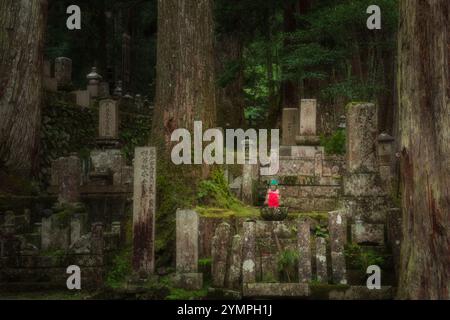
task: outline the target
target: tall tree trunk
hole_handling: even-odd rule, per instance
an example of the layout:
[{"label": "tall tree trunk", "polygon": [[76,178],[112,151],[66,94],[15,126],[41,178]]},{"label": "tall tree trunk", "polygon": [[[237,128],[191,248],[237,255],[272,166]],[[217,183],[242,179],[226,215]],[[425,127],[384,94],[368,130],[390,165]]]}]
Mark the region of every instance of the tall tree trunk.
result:
[{"label": "tall tree trunk", "polygon": [[449,232],[450,198],[450,161],[449,72],[448,64],[449,54],[447,46],[449,42],[449,0],[424,0],[416,1],[402,0],[400,4],[399,57],[399,116],[400,142],[402,150],[401,169],[402,187],[403,229],[404,240],[402,244],[399,287],[398,298],[425,299],[450,299],[450,236]]},{"label": "tall tree trunk", "polygon": [[0,168],[5,166],[7,170],[29,176],[34,166],[37,152],[40,123],[42,90],[42,73],[44,37],[46,26],[46,14],[47,4],[46,0],[0,0]]},{"label": "tall tree trunk", "polygon": [[219,81],[216,91],[217,109],[217,125],[224,128],[228,127],[233,128],[242,128],[245,122],[244,113],[245,104],[243,87],[244,83],[244,77],[242,65],[242,58],[243,44],[238,34],[227,33],[219,35],[215,45],[216,61],[216,74],[218,78],[224,81]]},{"label": "tall tree trunk", "polygon": [[[297,108],[299,105],[299,86],[297,82],[289,79],[282,80],[281,86],[282,108]],[[283,45],[285,50],[289,50],[289,46],[292,44],[289,38],[289,33],[295,32],[297,25],[295,15],[298,10],[298,6],[294,3],[286,3],[284,7],[283,14],[283,30],[286,34]]]},{"label": "tall tree trunk", "polygon": [[[194,121],[203,121],[203,129],[215,126],[216,114],[214,56],[213,43],[214,39],[212,5],[212,0],[158,0],[158,23],[156,95],[153,125],[153,141],[166,156],[170,155],[171,145],[170,138],[173,131],[178,128],[185,128],[192,133]],[[206,166],[201,167],[204,176],[207,172]],[[185,171],[195,171],[193,167]]]}]

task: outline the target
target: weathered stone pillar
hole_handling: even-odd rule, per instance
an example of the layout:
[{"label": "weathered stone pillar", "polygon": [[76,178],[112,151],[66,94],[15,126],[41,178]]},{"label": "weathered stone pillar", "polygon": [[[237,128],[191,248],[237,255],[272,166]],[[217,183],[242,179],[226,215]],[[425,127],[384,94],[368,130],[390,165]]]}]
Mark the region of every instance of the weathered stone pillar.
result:
[{"label": "weathered stone pillar", "polygon": [[104,99],[99,102],[99,139],[118,139],[119,135],[119,111],[117,101],[110,99]]},{"label": "weathered stone pillar", "polygon": [[297,108],[284,108],[282,115],[282,140],[281,144],[284,146],[290,146],[295,145],[295,140],[297,132],[299,114]]},{"label": "weathered stone pillar", "polygon": [[253,205],[254,203],[254,186],[256,182],[257,178],[258,170],[258,165],[245,163],[243,166],[242,187],[242,201],[247,204],[249,205]]},{"label": "weathered stone pillar", "polygon": [[80,198],[80,194],[81,176],[82,175],[81,168],[81,163],[79,157],[75,155],[67,157],[62,157],[52,162],[52,181],[58,188],[58,199],[59,203],[66,204],[74,203],[79,202]]},{"label": "weathered stone pillar", "polygon": [[299,135],[296,136],[295,141],[297,145],[317,145],[321,142],[317,134],[317,123],[316,125],[317,117],[317,99],[301,99],[300,109],[299,130]]},{"label": "weathered stone pillar", "polygon": [[242,259],[242,237],[237,233],[232,239],[231,254],[230,261],[230,265],[227,284],[227,287],[233,289],[239,289],[241,281]]},{"label": "weathered stone pillar", "polygon": [[377,113],[375,105],[370,103],[356,103],[347,105],[347,142],[347,165],[349,173],[373,173],[377,172],[376,144],[377,138]]},{"label": "weathered stone pillar", "polygon": [[211,254],[212,260],[212,283],[213,287],[218,288],[223,288],[225,285],[225,279],[227,268],[228,253],[230,248],[231,228],[229,224],[225,222],[223,222],[216,228],[214,236],[212,240],[212,250]]},{"label": "weathered stone pillar", "polygon": [[155,265],[154,257],[155,235],[155,219],[156,197],[156,148],[152,147],[139,147],[135,149],[134,170],[133,216],[133,270],[143,276],[147,276],[154,273]]},{"label": "weathered stone pillar", "polygon": [[386,133],[383,133],[378,136],[377,153],[378,157],[379,171],[380,175],[383,185],[385,185],[389,191],[392,187],[392,166],[393,150],[393,146],[394,138]]},{"label": "weathered stone pillar", "polygon": [[100,287],[103,283],[103,276],[104,254],[104,249],[105,245],[104,238],[104,226],[102,222],[97,222],[92,224],[91,229],[91,253],[92,257],[95,262],[95,278],[94,276],[95,282],[95,287]]},{"label": "weathered stone pillar", "polygon": [[347,284],[346,267],[344,251],[347,240],[347,226],[346,217],[343,210],[329,212],[328,227],[330,239],[331,258],[332,274],[333,282],[337,284]]},{"label": "weathered stone pillar", "polygon": [[58,88],[62,88],[67,86],[71,84],[72,76],[72,60],[68,58],[64,57],[59,57],[55,59],[55,76],[57,83]]},{"label": "weathered stone pillar", "polygon": [[309,283],[311,280],[311,255],[310,232],[310,223],[308,220],[298,221],[297,241],[299,257],[298,268],[299,282],[304,283]]},{"label": "weathered stone pillar", "polygon": [[176,278],[177,286],[187,289],[194,290],[198,290],[202,288],[203,282],[202,274],[198,272],[198,253],[199,219],[198,215],[195,211],[189,210],[178,210],[176,214],[176,269],[177,273]]},{"label": "weathered stone pillar", "polygon": [[51,241],[52,225],[52,221],[51,217],[42,218],[41,229],[41,249],[42,251],[46,251],[50,249]]},{"label": "weathered stone pillar", "polygon": [[316,260],[317,280],[321,282],[327,282],[328,278],[327,273],[327,269],[326,248],[326,242],[325,238],[320,237],[316,237]]},{"label": "weathered stone pillar", "polygon": [[81,237],[82,233],[82,224],[81,220],[79,216],[73,216],[70,222],[70,245],[72,245],[78,241]]},{"label": "weathered stone pillar", "polygon": [[247,221],[243,223],[243,233],[244,237],[243,242],[243,246],[242,279],[243,283],[252,283],[256,282],[256,264],[255,257],[256,253],[255,224],[257,224],[253,221]]}]

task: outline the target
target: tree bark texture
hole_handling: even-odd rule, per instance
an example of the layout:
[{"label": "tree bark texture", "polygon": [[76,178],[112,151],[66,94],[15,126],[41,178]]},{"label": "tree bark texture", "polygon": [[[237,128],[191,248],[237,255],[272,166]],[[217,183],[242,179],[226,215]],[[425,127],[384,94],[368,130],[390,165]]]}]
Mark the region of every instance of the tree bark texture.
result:
[{"label": "tree bark texture", "polygon": [[16,172],[28,176],[31,172],[36,161],[40,123],[42,88],[42,71],[44,38],[46,26],[47,1],[43,0],[0,0],[0,167],[6,167],[7,171]]},{"label": "tree bark texture", "polygon": [[398,67],[399,127],[401,154],[401,181],[403,228],[404,238],[401,249],[400,275],[398,297],[402,299],[449,299],[450,273],[450,239],[449,228],[450,206],[450,129],[449,90],[449,13],[450,3],[446,0],[401,0],[400,5],[400,16]]}]

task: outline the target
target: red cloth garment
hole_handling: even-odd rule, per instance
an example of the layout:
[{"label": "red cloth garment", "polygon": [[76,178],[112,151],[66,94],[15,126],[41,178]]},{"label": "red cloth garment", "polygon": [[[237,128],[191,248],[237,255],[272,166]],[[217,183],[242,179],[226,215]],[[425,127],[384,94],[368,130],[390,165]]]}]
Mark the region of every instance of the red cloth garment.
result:
[{"label": "red cloth garment", "polygon": [[269,190],[268,197],[268,207],[273,207],[278,208],[279,206],[279,192],[278,190],[272,191],[274,190]]}]

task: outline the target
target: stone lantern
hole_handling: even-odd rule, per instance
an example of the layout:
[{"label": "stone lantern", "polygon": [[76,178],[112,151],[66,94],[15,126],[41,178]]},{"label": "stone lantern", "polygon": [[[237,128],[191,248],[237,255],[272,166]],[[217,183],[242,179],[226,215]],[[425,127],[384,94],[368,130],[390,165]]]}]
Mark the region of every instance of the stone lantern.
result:
[{"label": "stone lantern", "polygon": [[99,88],[100,80],[102,80],[102,76],[100,76],[97,72],[97,68],[93,67],[91,71],[87,76],[88,82],[87,90],[89,91],[91,98],[95,98],[99,96]]}]

